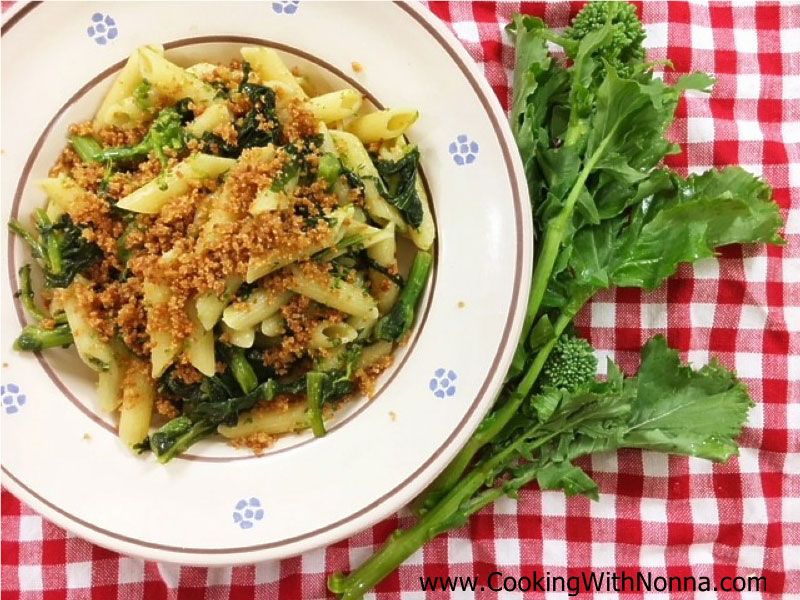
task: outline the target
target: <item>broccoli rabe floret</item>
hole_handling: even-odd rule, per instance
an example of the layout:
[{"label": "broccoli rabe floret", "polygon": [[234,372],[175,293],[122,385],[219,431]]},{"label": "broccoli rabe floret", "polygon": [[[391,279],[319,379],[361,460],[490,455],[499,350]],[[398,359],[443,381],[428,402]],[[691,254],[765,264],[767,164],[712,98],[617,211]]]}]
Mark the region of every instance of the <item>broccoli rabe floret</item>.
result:
[{"label": "broccoli rabe floret", "polygon": [[624,2],[603,2],[595,1],[587,4],[575,17],[570,28],[565,31],[564,37],[579,42],[588,34],[604,27],[610,18],[613,32],[609,41],[596,50],[595,55],[608,63],[622,76],[630,76],[633,65],[642,63],[646,57],[643,45],[646,35],[645,31],[638,17],[635,6]]},{"label": "broccoli rabe floret", "polygon": [[585,339],[567,334],[563,334],[558,340],[543,369],[540,381],[543,387],[552,387],[572,391],[595,380],[597,373],[598,362],[592,347]]}]

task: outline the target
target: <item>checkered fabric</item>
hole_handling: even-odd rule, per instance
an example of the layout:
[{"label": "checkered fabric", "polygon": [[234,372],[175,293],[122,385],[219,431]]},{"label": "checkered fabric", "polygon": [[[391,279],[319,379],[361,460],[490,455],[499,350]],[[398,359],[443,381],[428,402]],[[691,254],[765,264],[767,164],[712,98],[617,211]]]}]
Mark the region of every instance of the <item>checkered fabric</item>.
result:
[{"label": "checkered fabric", "polygon": [[[581,313],[577,324],[603,355],[613,356],[627,371],[636,370],[640,346],[651,336],[660,332],[694,364],[703,364],[713,355],[740,374],[757,401],[741,440],[741,455],[725,465],[633,451],[595,457],[582,463],[601,486],[600,502],[532,489],[523,491],[518,502],[504,499],[473,518],[468,525],[430,543],[378,587],[377,599],[523,597],[523,593],[420,592],[420,576],[487,575],[496,569],[512,576],[547,571],[554,575],[578,575],[589,570],[650,571],[655,575],[726,577],[760,574],[766,578],[766,591],[740,595],[751,598],[800,598],[800,4],[782,3],[738,4],[649,0],[641,7],[653,59],[671,59],[676,74],[699,70],[715,74],[718,82],[711,97],[692,96],[681,103],[671,135],[685,150],[669,164],[683,173],[738,163],[770,182],[787,221],[785,247],[725,248],[721,256],[681,270],[664,289],[649,294],[631,289],[601,294]],[[326,573],[359,565],[397,526],[411,523],[408,514],[397,515],[343,542],[280,562],[232,568],[203,569],[150,563],[117,555],[63,532],[4,491],[2,495],[2,598],[39,599],[299,599],[324,598]],[[543,17],[552,25],[566,25],[582,3],[432,3],[429,8],[450,27],[480,65],[501,101],[507,106],[514,51],[502,29],[518,9]],[[628,597],[667,597],[664,593],[624,595]],[[586,596],[613,598],[618,595],[595,593]]]}]

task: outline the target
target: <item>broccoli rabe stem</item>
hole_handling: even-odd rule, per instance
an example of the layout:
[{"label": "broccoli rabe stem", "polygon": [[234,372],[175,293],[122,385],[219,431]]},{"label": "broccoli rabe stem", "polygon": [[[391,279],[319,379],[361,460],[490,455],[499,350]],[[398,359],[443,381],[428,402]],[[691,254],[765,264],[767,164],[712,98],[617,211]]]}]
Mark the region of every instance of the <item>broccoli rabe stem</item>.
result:
[{"label": "broccoli rabe stem", "polygon": [[525,399],[531,392],[535,383],[557,342],[559,337],[570,324],[574,316],[583,304],[583,302],[568,313],[560,315],[553,327],[555,336],[539,349],[533,361],[511,394],[483,420],[467,443],[429,488],[424,497],[415,505],[425,508],[433,505],[457,482],[479,451],[497,436],[514,416]]},{"label": "broccoli rabe stem", "polygon": [[331,591],[341,595],[341,600],[357,600],[392,572],[410,556],[426,543],[443,532],[461,525],[466,517],[462,510],[465,503],[515,457],[523,445],[529,451],[534,451],[580,421],[568,423],[557,430],[538,436],[542,425],[537,423],[515,442],[477,466],[467,475],[439,502],[421,517],[412,528],[396,531],[382,548],[360,567],[347,576],[337,573],[330,577],[328,585]]},{"label": "broccoli rabe stem", "polygon": [[254,390],[258,385],[258,380],[255,372],[246,357],[245,352],[242,348],[234,347],[228,348],[229,362],[229,366],[233,375],[243,392],[247,394]]},{"label": "broccoli rabe stem", "polygon": [[416,255],[404,287],[390,312],[380,319],[375,326],[374,337],[381,340],[392,341],[399,340],[411,327],[413,323],[416,307],[427,282],[431,270],[433,259],[431,254],[420,250]]},{"label": "broccoli rabe stem", "polygon": [[20,281],[20,285],[19,296],[22,303],[28,313],[38,320],[47,318],[45,312],[36,304],[31,282],[31,268],[30,264],[25,264],[19,269],[18,273]]},{"label": "broccoli rabe stem", "polygon": [[[606,136],[583,167],[564,203],[562,210],[547,226],[532,280],[530,294],[519,344],[515,353],[515,362],[526,362],[528,337],[540,311],[542,302],[577,203],[579,197],[589,176],[604,153],[616,130],[615,126]],[[506,402],[487,416],[465,446],[437,479],[432,489],[432,499],[438,497],[454,483],[469,465],[476,453],[499,434],[514,415],[524,399],[530,392],[554,344],[554,340],[541,349]],[[562,333],[579,309],[580,301],[568,312],[560,315],[555,326],[556,338]]]},{"label": "broccoli rabe stem", "polygon": [[100,162],[99,155],[103,150],[101,145],[93,138],[89,136],[82,136],[72,135],[69,139],[75,151],[79,156],[83,162]]},{"label": "broccoli rabe stem", "polygon": [[308,405],[308,414],[313,434],[317,437],[322,437],[326,435],[326,431],[322,411],[323,397],[322,388],[326,375],[320,372],[310,372],[306,374],[306,386]]},{"label": "broccoli rabe stem", "polygon": [[16,350],[37,352],[45,349],[57,347],[65,347],[69,345],[73,342],[73,337],[68,324],[64,323],[57,326],[51,329],[46,329],[38,325],[29,325],[24,328],[14,344]]}]

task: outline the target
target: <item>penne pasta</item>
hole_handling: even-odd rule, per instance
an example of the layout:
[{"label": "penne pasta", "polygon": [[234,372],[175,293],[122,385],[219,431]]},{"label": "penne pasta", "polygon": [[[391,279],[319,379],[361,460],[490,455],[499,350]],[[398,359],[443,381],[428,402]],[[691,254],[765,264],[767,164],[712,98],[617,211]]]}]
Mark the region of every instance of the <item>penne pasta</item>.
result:
[{"label": "penne pasta", "polygon": [[276,404],[255,412],[245,413],[239,417],[238,423],[232,427],[223,425],[218,428],[218,432],[223,436],[229,439],[245,437],[258,433],[263,433],[269,435],[277,435],[299,431],[306,429],[311,426],[307,414],[307,404],[304,400],[286,405]]},{"label": "penne pasta", "polygon": [[318,120],[327,124],[345,119],[354,115],[358,112],[361,107],[363,98],[360,92],[354,89],[342,89],[308,99],[306,104],[308,108]]},{"label": "penne pasta", "polygon": [[292,96],[302,99],[308,97],[294,76],[274,49],[263,47],[242,47],[241,52],[243,59],[249,63],[254,71],[260,78],[264,82],[276,81],[281,83]]},{"label": "penne pasta", "polygon": [[261,324],[261,333],[268,337],[276,337],[281,335],[285,332],[286,328],[285,318],[279,313],[275,313],[264,319]]},{"label": "penne pasta", "polygon": [[[399,287],[388,277],[376,268],[371,268],[369,274],[371,285],[371,291],[377,302],[378,308],[381,314],[386,314],[394,304],[399,293]],[[390,272],[398,273],[396,254],[396,242],[393,234],[395,229],[391,223],[386,227],[391,229],[392,236],[386,236],[376,243],[370,245],[367,249],[367,255],[380,267]]]},{"label": "penne pasta", "polygon": [[113,361],[113,353],[110,345],[102,340],[99,333],[90,325],[88,316],[77,295],[77,288],[86,284],[77,280],[70,288],[66,289],[62,295],[62,305],[68,321],[75,345],[79,355],[85,364],[95,371],[101,372],[109,370]]},{"label": "penne pasta", "polygon": [[236,330],[246,330],[251,329],[276,312],[292,298],[293,294],[289,292],[284,292],[277,294],[272,293],[267,290],[261,288],[252,291],[246,299],[231,304],[223,311],[222,320],[230,328]]},{"label": "penne pasta", "polygon": [[309,343],[309,347],[315,349],[326,349],[335,348],[344,345],[353,341],[358,337],[358,333],[354,327],[348,323],[342,322],[322,321],[312,330]]},{"label": "penne pasta", "polygon": [[370,143],[394,139],[404,134],[416,121],[419,115],[418,111],[409,109],[386,109],[373,112],[359,117],[348,124],[347,130],[365,143]]},{"label": "penne pasta", "polygon": [[211,132],[218,127],[231,122],[232,115],[225,102],[212,102],[201,114],[192,121],[186,125],[186,130],[193,136],[200,138],[207,132]]},{"label": "penne pasta", "polygon": [[230,169],[235,160],[204,154],[195,154],[165,174],[161,181],[153,180],[121,199],[116,205],[120,208],[135,212],[153,214],[158,213],[166,203],[184,194],[189,190],[191,182],[209,178],[215,178]]},{"label": "penne pasta", "polygon": [[323,277],[321,273],[315,273],[313,277],[305,274],[302,269],[296,267],[291,270],[292,277],[288,286],[292,291],[312,299],[319,303],[336,309],[351,315],[365,317],[378,316],[378,310],[375,300],[360,287],[343,280],[336,280],[331,276]]},{"label": "penne pasta", "polygon": [[131,359],[126,370],[122,394],[122,401],[120,406],[119,437],[126,444],[130,446],[141,442],[147,437],[150,425],[155,398],[155,388],[152,381],[148,375],[146,364],[138,359]]},{"label": "penne pasta", "polygon": [[148,47],[139,48],[137,62],[141,78],[150,82],[160,95],[174,101],[187,97],[198,103],[205,104],[211,102],[216,94],[214,89],[197,77],[179,67]]},{"label": "penne pasta", "polygon": [[[132,54],[117,76],[102,102],[93,121],[93,126],[96,131],[109,126],[118,124],[113,121],[113,108],[127,98],[131,97],[135,89],[142,81],[139,65],[139,54],[138,50]],[[152,53],[161,56],[164,51],[162,46],[157,44],[145,47]]]}]

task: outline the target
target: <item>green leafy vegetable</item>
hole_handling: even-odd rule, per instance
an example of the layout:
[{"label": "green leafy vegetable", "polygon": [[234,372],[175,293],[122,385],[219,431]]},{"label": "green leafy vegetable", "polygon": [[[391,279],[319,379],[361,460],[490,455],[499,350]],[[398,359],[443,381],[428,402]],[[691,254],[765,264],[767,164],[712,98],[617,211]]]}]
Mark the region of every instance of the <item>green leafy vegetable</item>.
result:
[{"label": "green leafy vegetable", "polygon": [[24,239],[30,247],[33,257],[38,260],[44,271],[46,286],[53,288],[61,288],[69,286],[76,276],[102,259],[102,252],[98,246],[83,237],[81,228],[75,225],[68,215],[64,214],[54,224],[43,210],[37,210],[34,215],[34,222],[38,233],[38,237],[29,231],[18,221],[12,219],[9,223],[9,229]]},{"label": "green leafy vegetable", "polygon": [[423,212],[422,202],[417,192],[416,187],[417,170],[419,161],[419,152],[416,146],[410,146],[404,156],[396,161],[375,158],[374,163],[379,174],[383,185],[379,187],[384,198],[398,209],[406,222],[412,227],[417,228],[422,224]]},{"label": "green leafy vegetable", "polygon": [[152,109],[153,105],[152,90],[152,85],[148,80],[144,79],[134,88],[133,94],[132,94],[138,108],[144,111],[148,111]]},{"label": "green leafy vegetable", "polygon": [[556,407],[546,419],[521,412],[505,436],[497,441],[491,454],[474,466],[436,505],[423,515],[413,527],[395,532],[383,548],[349,576],[334,574],[329,581],[329,588],[346,600],[358,599],[426,542],[446,530],[464,523],[468,517],[503,495],[514,496],[519,489],[536,480],[543,489],[562,489],[569,495],[580,494],[597,497],[597,486],[585,472],[573,464],[573,460],[590,453],[625,448],[639,448],[669,452],[725,461],[736,452],[735,439],[739,434],[751,402],[745,388],[731,372],[716,364],[695,371],[680,362],[676,352],[668,348],[663,338],[656,337],[643,348],[641,366],[637,376],[625,379],[613,363],[609,365],[609,379],[583,385],[570,393],[563,390]]},{"label": "green leafy vegetable", "polygon": [[166,108],[161,111],[151,125],[144,139],[134,146],[107,148],[95,153],[92,159],[96,162],[107,162],[114,163],[141,160],[152,154],[165,166],[171,154],[183,151],[186,147],[187,135],[182,126],[183,122],[181,113],[175,108]]},{"label": "green leafy vegetable", "polygon": [[[736,452],[736,441],[751,402],[746,389],[732,373],[715,363],[696,372],[679,362],[678,355],[657,337],[644,347],[639,375],[626,379],[613,363],[604,382],[592,377],[597,365],[588,344],[565,334],[577,312],[596,292],[615,286],[652,289],[661,285],[682,264],[713,255],[717,247],[735,243],[779,243],[782,221],[768,185],[737,167],[684,178],[662,166],[664,157],[680,150],[665,137],[681,94],[687,90],[708,91],[714,80],[702,73],[689,74],[671,85],[655,77],[642,45],[644,30],[633,7],[619,1],[587,4],[563,35],[549,29],[541,19],[517,14],[508,29],[515,39],[517,53],[510,120],[528,179],[536,233],[536,261],[522,333],[506,382],[493,410],[417,505],[421,516],[413,527],[394,533],[384,548],[349,576],[334,575],[328,587],[346,599],[359,598],[429,539],[460,524],[480,508],[535,481],[544,488],[597,497],[597,485],[572,461],[580,456],[629,446],[724,461]],[[547,48],[551,42],[562,46],[568,60],[557,60]],[[384,327],[391,332],[389,314]]]},{"label": "green leafy vegetable", "polygon": [[37,352],[45,349],[57,347],[68,347],[73,341],[73,337],[68,324],[62,323],[51,329],[46,329],[39,325],[29,325],[24,328],[14,343],[14,347],[16,350]]}]

